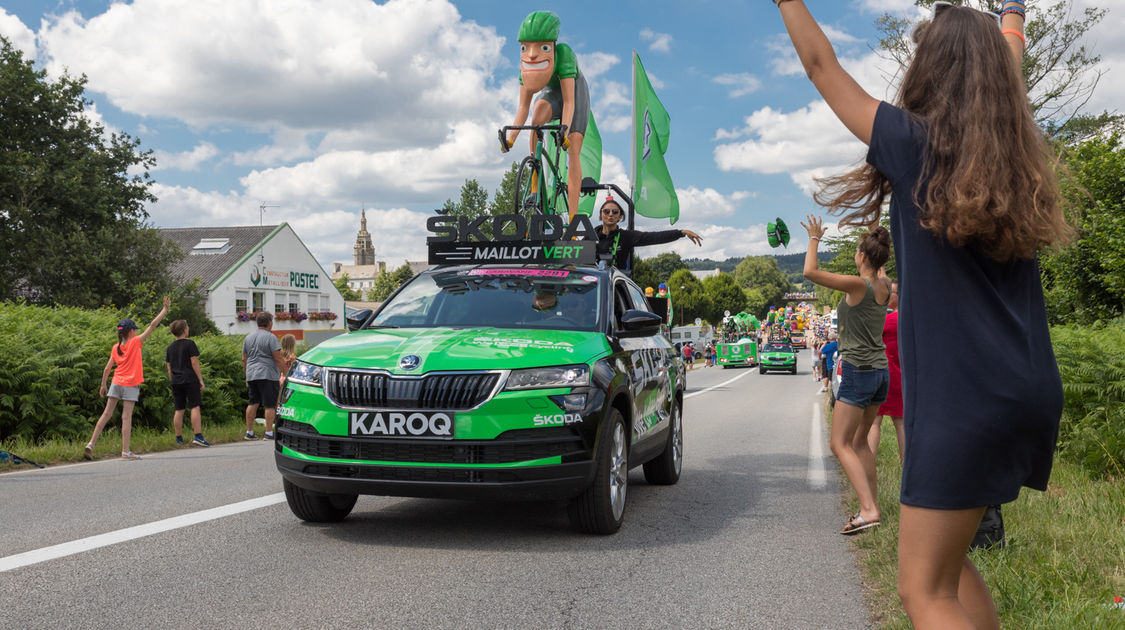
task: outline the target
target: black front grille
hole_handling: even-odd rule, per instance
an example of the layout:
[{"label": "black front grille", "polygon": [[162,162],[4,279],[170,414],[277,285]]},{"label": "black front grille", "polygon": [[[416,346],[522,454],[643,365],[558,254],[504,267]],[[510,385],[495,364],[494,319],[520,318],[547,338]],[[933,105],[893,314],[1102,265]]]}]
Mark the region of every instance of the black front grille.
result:
[{"label": "black front grille", "polygon": [[278,428],[278,441],[280,445],[306,455],[331,459],[397,462],[427,464],[437,463],[456,464],[495,464],[519,462],[551,457],[584,456],[585,450],[581,438],[568,428],[549,428],[505,432],[493,440],[432,441],[408,440],[399,438],[379,439],[335,437],[309,433],[295,426],[304,423],[287,422]]},{"label": "black front grille", "polygon": [[461,410],[473,408],[486,401],[498,382],[499,373],[435,374],[418,377],[402,377],[379,373],[333,369],[326,371],[324,385],[326,395],[337,406],[355,408],[404,409],[419,410]]}]

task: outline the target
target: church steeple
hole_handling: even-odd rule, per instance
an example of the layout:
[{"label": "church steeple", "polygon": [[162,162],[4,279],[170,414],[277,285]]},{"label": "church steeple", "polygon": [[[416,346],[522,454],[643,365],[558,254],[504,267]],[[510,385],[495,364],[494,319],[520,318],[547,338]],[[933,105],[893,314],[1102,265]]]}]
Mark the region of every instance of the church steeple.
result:
[{"label": "church steeple", "polygon": [[365,212],[365,208],[361,212],[361,226],[356,238],[356,242],[354,246],[354,253],[355,265],[375,265],[375,252],[371,237],[367,229],[367,222]]}]

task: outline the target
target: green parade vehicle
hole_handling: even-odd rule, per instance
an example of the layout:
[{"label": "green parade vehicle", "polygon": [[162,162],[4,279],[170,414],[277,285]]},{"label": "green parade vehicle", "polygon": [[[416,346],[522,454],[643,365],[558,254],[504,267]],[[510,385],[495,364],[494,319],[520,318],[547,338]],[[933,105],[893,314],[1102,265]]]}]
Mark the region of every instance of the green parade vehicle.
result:
[{"label": "green parade vehicle", "polygon": [[791,344],[787,342],[771,340],[764,345],[760,355],[759,372],[764,374],[768,371],[787,371],[793,374],[797,374],[797,355]]},{"label": "green parade vehicle", "polygon": [[743,338],[736,342],[720,342],[715,345],[718,365],[724,368],[731,367],[752,366],[758,363],[757,343],[752,338]]},{"label": "green parade vehicle", "polygon": [[683,454],[682,412],[685,368],[667,336],[663,316],[653,312],[642,291],[624,272],[594,261],[595,243],[588,240],[525,242],[438,242],[432,237],[430,255],[440,265],[409,280],[375,311],[359,311],[348,320],[349,333],[327,340],[300,356],[289,372],[278,413],[275,454],[289,506],[297,517],[311,522],[339,522],[351,512],[359,495],[495,500],[567,499],[571,524],[583,533],[615,533],[623,521],[631,468],[642,466],[647,483],[669,485],[679,480]]}]

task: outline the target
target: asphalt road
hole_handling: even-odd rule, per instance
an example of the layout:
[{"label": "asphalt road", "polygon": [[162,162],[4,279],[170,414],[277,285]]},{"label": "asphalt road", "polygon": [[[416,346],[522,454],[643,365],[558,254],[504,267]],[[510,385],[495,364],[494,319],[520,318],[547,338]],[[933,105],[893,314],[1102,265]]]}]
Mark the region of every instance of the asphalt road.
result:
[{"label": "asphalt road", "polygon": [[[668,487],[647,486],[639,469],[631,473],[625,525],[617,534],[603,538],[572,533],[562,503],[492,504],[363,496],[346,522],[329,526],[305,524],[292,516],[284,502],[269,443],[245,443],[156,454],[134,462],[113,460],[0,475],[0,620],[6,628],[174,627],[267,628],[795,628],[870,627],[860,580],[845,538],[836,533],[843,522],[839,483],[828,450],[816,390],[804,360],[799,376],[713,368],[691,371],[685,409],[685,462],[680,484]],[[112,533],[102,546],[45,559],[53,546]],[[199,512],[266,497],[239,513]],[[191,514],[198,523],[184,526],[175,518]]]}]

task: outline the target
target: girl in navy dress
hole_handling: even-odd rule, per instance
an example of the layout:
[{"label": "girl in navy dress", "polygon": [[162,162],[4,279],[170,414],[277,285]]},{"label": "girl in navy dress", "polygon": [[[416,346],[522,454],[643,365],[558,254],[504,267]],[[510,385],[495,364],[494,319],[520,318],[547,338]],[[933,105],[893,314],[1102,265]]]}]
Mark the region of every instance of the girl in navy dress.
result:
[{"label": "girl in navy dress", "polygon": [[899,595],[916,628],[997,628],[999,623],[991,595],[966,553],[986,506],[1015,500],[1023,486],[1044,490],[1049,477],[1062,407],[1062,388],[1049,338],[1036,252],[1069,236],[1047,145],[1031,113],[1019,65],[1025,44],[1023,1],[1004,0],[1000,16],[938,2],[932,18],[914,30],[916,50],[893,105],[873,99],[841,67],[830,44],[801,0],[775,0],[807,75],[843,124],[869,147],[866,166],[827,181],[816,199],[832,211],[847,212],[840,225],[876,225],[888,196],[900,292],[899,336],[905,432],[899,540]]}]

